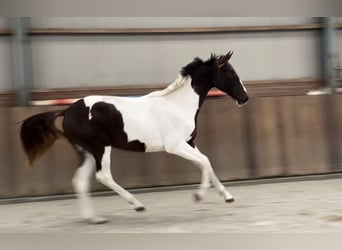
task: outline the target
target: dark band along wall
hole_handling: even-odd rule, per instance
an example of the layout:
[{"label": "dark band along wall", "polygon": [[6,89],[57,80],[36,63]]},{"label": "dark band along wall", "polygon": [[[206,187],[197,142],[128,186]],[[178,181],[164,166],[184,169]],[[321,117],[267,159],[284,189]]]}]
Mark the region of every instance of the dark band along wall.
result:
[{"label": "dark band along wall", "polygon": [[[208,156],[217,174],[222,181],[249,179],[266,177],[329,173],[342,170],[342,156],[338,153],[342,146],[340,141],[342,130],[342,111],[336,107],[342,106],[342,97],[338,95],[329,96],[299,96],[252,98],[246,106],[239,109],[230,98],[211,98],[207,100],[199,116],[199,130],[197,144],[201,151]],[[29,169],[26,165],[26,160],[19,141],[19,126],[17,122],[32,114],[53,109],[60,109],[60,107],[38,108],[0,108],[0,150],[1,154],[0,169],[0,197],[9,197],[67,193],[72,193],[71,178],[80,161],[75,151],[65,140],[59,140],[35,165],[34,169]],[[115,150],[112,154],[112,168],[114,177],[123,187],[134,188],[195,183],[200,183],[200,170],[193,164],[178,157],[161,153],[152,153],[148,154],[125,152]],[[101,190],[105,188],[99,184],[94,184],[94,190]]]}]

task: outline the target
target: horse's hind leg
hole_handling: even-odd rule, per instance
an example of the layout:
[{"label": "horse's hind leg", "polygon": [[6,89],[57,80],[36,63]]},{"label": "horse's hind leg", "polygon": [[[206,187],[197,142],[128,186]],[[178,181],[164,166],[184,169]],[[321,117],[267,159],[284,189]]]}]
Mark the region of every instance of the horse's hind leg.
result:
[{"label": "horse's hind leg", "polygon": [[106,146],[103,153],[101,161],[101,169],[98,170],[96,174],[96,179],[100,182],[114,191],[130,203],[133,204],[136,211],[144,211],[145,209],[141,202],[138,200],[129,192],[116,183],[113,179],[111,172],[110,164],[111,146]]},{"label": "horse's hind leg", "polygon": [[78,196],[80,204],[82,217],[88,220],[92,223],[97,224],[104,223],[108,221],[103,218],[96,216],[95,212],[91,198],[89,194],[90,189],[91,179],[94,173],[95,167],[95,160],[93,156],[88,152],[80,150],[84,154],[84,159],[82,164],[76,171],[73,178],[72,182],[75,190]]}]

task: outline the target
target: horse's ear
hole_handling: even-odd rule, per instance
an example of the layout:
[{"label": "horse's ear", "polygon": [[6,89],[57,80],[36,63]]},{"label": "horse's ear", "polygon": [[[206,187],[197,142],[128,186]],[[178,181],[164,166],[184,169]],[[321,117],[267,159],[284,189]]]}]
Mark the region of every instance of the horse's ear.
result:
[{"label": "horse's ear", "polygon": [[227,62],[228,62],[233,54],[233,51],[229,51],[226,56],[227,58]]},{"label": "horse's ear", "polygon": [[218,58],[218,67],[220,68],[224,66],[230,59],[233,54],[232,50],[231,52],[230,50],[227,54]]}]

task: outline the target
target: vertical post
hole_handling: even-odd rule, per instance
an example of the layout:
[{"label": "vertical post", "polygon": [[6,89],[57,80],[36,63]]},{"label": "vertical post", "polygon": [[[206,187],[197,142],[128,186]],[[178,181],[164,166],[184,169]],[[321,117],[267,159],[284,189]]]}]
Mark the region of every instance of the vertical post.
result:
[{"label": "vertical post", "polygon": [[[336,81],[335,77],[336,69],[336,59],[337,57],[335,43],[335,30],[333,20],[331,17],[322,17],[321,22],[323,27],[322,34],[322,75],[325,82],[326,87],[330,90],[329,92],[333,94],[337,92],[336,89]],[[337,112],[335,103],[334,98],[330,96],[326,96],[323,100],[324,121],[326,134],[327,146],[327,151],[329,159],[330,169],[331,172],[341,171],[340,161],[341,159],[340,154],[341,144],[338,139],[339,135],[338,131],[339,129],[337,116]]]},{"label": "vertical post", "polygon": [[323,26],[322,39],[322,75],[325,82],[326,86],[330,89],[331,93],[336,93],[336,89],[335,70],[336,70],[335,65],[336,54],[334,41],[335,35],[335,30],[333,20],[331,17],[322,17],[321,21]]},{"label": "vertical post", "polygon": [[31,85],[31,77],[30,73],[31,65],[31,61],[30,46],[29,39],[27,34],[27,30],[29,26],[29,18],[23,17],[14,17],[10,19],[10,24],[13,31],[12,41],[13,75],[14,85],[14,89],[16,93],[16,104],[20,106],[24,106],[28,104],[29,96],[28,91]]}]

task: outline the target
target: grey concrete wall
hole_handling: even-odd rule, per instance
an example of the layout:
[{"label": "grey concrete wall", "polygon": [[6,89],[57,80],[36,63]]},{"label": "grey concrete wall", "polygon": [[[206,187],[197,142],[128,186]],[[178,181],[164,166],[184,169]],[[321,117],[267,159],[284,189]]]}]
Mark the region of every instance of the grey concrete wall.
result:
[{"label": "grey concrete wall", "polygon": [[[294,32],[274,32],[210,34],[174,35],[105,36],[32,36],[32,47],[34,87],[41,88],[55,88],[93,86],[112,86],[156,84],[168,83],[175,79],[180,68],[189,62],[196,56],[207,58],[211,52],[224,53],[228,50],[234,50],[235,54],[232,59],[233,64],[243,80],[286,79],[314,77],[320,77],[320,61],[319,52],[320,44],[318,31],[298,31]],[[177,18],[129,18],[125,17],[97,18],[31,18],[31,26],[37,28],[91,28],[176,27],[229,26],[252,25],[293,24],[304,24],[316,22],[316,18],[299,17],[295,18],[277,17],[249,17],[195,18],[191,17]],[[3,36],[0,40],[0,90],[10,90],[12,85],[11,64],[11,55],[9,37]],[[336,40],[338,54],[337,59],[341,66],[342,42],[342,33],[339,29]],[[0,27],[7,27],[7,19],[2,17],[0,21]],[[336,22],[340,21],[342,17],[335,17]]]},{"label": "grey concrete wall", "polygon": [[[37,88],[48,87],[103,86],[124,85],[133,85],[171,82],[175,78],[181,67],[188,63],[196,56],[207,58],[211,52],[224,53],[229,50],[235,50],[235,55],[232,60],[242,79],[248,80],[276,79],[310,77],[317,77],[318,67],[318,58],[316,52],[318,48],[316,32],[287,32],[278,34],[272,33],[183,35],[85,37],[35,37],[32,42],[34,65],[34,81]],[[118,28],[141,27],[190,27],[213,26],[255,25],[278,24],[297,24],[314,22],[314,18],[32,18],[32,27],[114,27]]]},{"label": "grey concrete wall", "polygon": [[[317,32],[287,32],[271,33],[267,32],[251,33],[172,35],[107,36],[32,36],[32,50],[34,87],[41,88],[55,88],[93,86],[131,85],[168,83],[175,79],[181,67],[188,63],[196,56],[207,58],[211,52],[224,53],[229,50],[235,51],[232,62],[243,80],[285,79],[308,77],[317,77],[319,73],[319,44]],[[31,26],[37,28],[83,28],[102,27],[106,28],[159,27],[189,27],[289,24],[303,24],[316,22],[316,18],[289,18],[279,17],[243,18],[239,17],[229,18],[194,18],[190,17],[178,18],[117,18],[31,18]],[[12,84],[10,46],[8,37],[0,37],[0,90],[9,90]],[[6,27],[7,23],[6,18],[0,18],[0,26]]]},{"label": "grey concrete wall", "polygon": [[0,28],[7,28],[8,27],[8,23],[7,18],[4,17],[0,17]]},{"label": "grey concrete wall", "polygon": [[280,33],[270,33],[183,35],[133,36],[117,36],[95,37],[82,36],[78,37],[33,37],[32,41],[34,76],[34,82],[38,88],[90,86],[137,85],[141,84],[168,83],[175,79],[181,67],[192,61],[194,57],[208,58],[211,52],[224,53],[232,49],[235,53],[231,61],[243,80],[287,79],[318,76],[319,68],[318,52],[319,46],[316,32],[282,32]]}]

